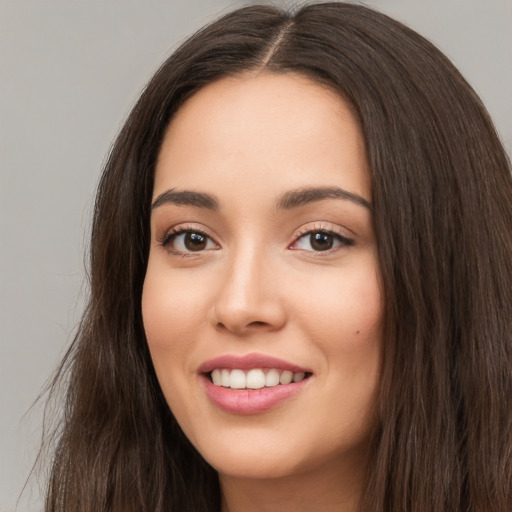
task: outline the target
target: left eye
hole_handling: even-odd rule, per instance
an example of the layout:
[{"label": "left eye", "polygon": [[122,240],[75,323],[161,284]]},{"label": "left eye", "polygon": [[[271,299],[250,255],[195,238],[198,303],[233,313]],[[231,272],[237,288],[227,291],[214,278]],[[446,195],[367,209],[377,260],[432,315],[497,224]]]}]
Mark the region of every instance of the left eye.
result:
[{"label": "left eye", "polygon": [[179,252],[197,252],[216,248],[216,244],[206,235],[200,232],[187,231],[185,232],[179,233],[172,236],[169,242],[173,249]]},{"label": "left eye", "polygon": [[310,251],[319,252],[327,251],[342,245],[352,245],[352,240],[335,233],[324,231],[316,231],[307,233],[302,236],[293,244],[292,248]]}]

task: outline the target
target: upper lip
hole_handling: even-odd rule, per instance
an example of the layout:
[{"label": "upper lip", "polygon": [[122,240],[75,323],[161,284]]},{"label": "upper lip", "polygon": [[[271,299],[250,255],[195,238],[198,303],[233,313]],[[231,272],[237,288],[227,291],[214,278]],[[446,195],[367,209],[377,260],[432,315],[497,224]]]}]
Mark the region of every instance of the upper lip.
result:
[{"label": "upper lip", "polygon": [[290,362],[264,354],[252,353],[243,356],[226,354],[206,361],[201,364],[198,370],[201,373],[208,373],[216,369],[235,369],[248,370],[258,368],[266,368],[292,371],[296,373],[300,372],[311,373],[311,370],[302,367]]}]

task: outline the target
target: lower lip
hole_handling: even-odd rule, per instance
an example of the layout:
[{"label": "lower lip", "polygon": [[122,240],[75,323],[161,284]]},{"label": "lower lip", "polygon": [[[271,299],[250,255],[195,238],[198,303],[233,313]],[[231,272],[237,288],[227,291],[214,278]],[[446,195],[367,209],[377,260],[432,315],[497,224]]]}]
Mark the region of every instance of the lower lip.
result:
[{"label": "lower lip", "polygon": [[299,382],[258,389],[249,389],[237,390],[215,385],[206,376],[202,376],[203,385],[208,397],[214,405],[226,412],[234,414],[246,415],[262,413],[268,411],[294,396],[302,390],[310,378],[307,378]]}]

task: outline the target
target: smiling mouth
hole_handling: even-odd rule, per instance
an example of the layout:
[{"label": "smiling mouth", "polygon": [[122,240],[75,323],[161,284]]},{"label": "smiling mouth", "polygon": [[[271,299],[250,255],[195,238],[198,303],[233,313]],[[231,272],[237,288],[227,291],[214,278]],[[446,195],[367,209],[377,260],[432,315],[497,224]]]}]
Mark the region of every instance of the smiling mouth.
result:
[{"label": "smiling mouth", "polygon": [[301,382],[313,375],[308,372],[294,372],[287,370],[255,368],[246,371],[241,369],[226,369],[217,368],[207,374],[210,381],[216,386],[238,390],[255,389],[253,390]]}]

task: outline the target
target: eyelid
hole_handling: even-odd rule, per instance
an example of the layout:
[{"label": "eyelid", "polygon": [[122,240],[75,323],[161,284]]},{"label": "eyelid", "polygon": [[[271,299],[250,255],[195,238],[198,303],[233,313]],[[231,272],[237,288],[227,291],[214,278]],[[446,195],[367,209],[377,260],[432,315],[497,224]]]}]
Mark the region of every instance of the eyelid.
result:
[{"label": "eyelid", "polygon": [[[310,253],[316,256],[326,256],[345,248],[352,246],[355,242],[351,235],[347,234],[348,229],[344,229],[331,223],[319,222],[307,224],[298,229],[293,236],[293,240],[287,245],[288,249]],[[197,256],[213,250],[217,250],[221,248],[214,235],[210,234],[209,230],[192,223],[185,223],[171,226],[164,230],[162,235],[156,237],[156,241],[170,253],[174,255],[187,256]],[[186,233],[196,233],[206,237],[217,247],[214,249],[204,249],[196,251],[192,251],[172,250],[168,245],[179,236]],[[323,233],[336,237],[340,243],[336,247],[322,251],[305,249],[294,247],[302,238],[315,233]]]},{"label": "eyelid", "polygon": [[[326,256],[344,248],[352,246],[356,243],[353,238],[347,234],[346,230],[334,225],[320,222],[320,223],[307,224],[299,229],[294,235],[293,241],[288,246],[289,249],[294,250],[300,250],[314,254],[316,256]],[[315,233],[325,233],[337,237],[341,242],[341,246],[323,251],[318,251],[295,248],[292,247],[299,242],[302,238]]]},{"label": "eyelid", "polygon": [[187,256],[196,256],[213,249],[207,249],[199,251],[188,251],[172,250],[168,247],[170,243],[180,235],[188,233],[196,233],[205,236],[220,249],[220,245],[217,241],[214,236],[209,233],[208,230],[193,224],[189,224],[185,223],[172,226],[163,231],[163,235],[157,236],[156,240],[160,246],[164,247],[168,252],[174,255]]}]

